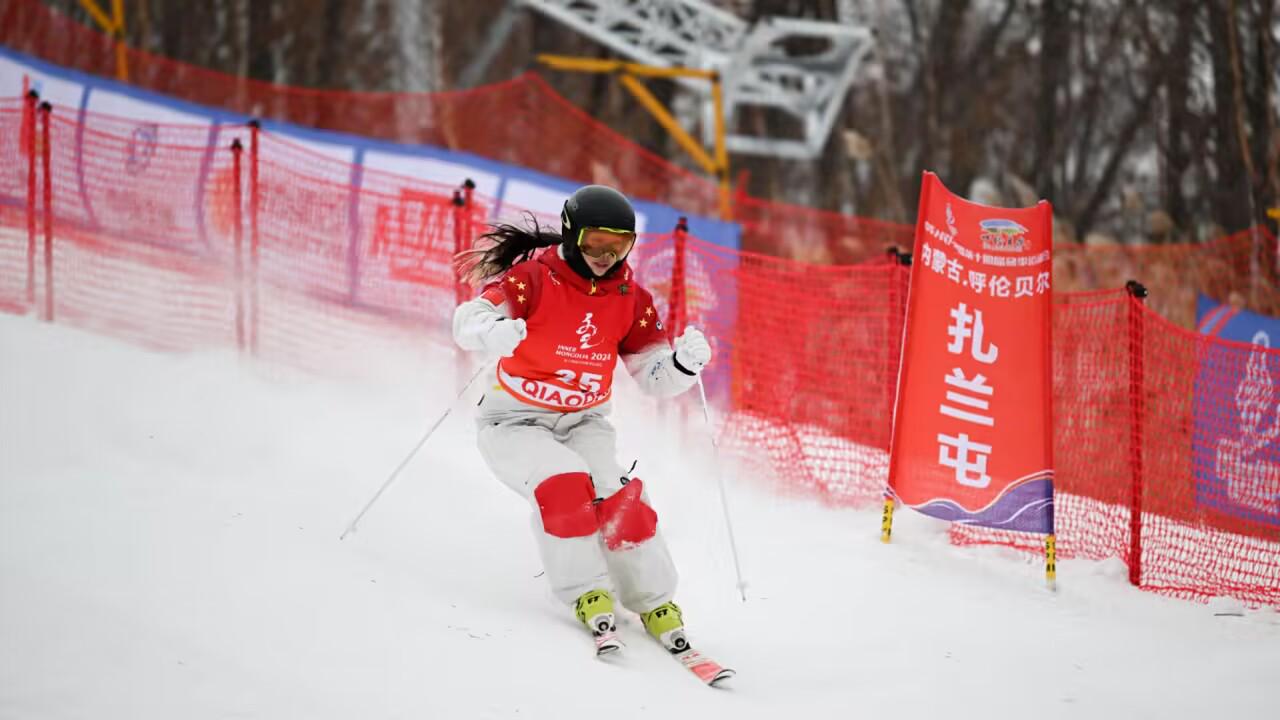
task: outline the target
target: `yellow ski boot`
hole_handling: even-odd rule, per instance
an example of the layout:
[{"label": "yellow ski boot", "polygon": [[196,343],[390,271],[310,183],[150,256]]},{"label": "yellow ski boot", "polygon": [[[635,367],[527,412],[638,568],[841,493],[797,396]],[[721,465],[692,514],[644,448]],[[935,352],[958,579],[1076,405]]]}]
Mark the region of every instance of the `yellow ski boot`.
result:
[{"label": "yellow ski boot", "polygon": [[681,610],[674,602],[667,602],[648,612],[641,614],[642,621],[648,633],[661,643],[668,651],[674,654],[683,652],[690,647],[685,636]]},{"label": "yellow ski boot", "polygon": [[602,655],[620,650],[624,645],[617,635],[613,598],[607,590],[595,589],[585,593],[578,598],[575,604],[575,615],[591,632],[596,645],[597,655]]}]

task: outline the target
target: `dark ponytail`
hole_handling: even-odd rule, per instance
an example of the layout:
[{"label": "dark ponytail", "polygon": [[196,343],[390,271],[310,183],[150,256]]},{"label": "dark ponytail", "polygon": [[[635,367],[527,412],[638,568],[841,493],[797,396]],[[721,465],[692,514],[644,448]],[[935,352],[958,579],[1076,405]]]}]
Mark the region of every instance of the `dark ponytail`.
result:
[{"label": "dark ponytail", "polygon": [[471,249],[456,254],[452,262],[459,277],[474,287],[480,286],[487,280],[501,274],[517,263],[530,259],[536,250],[561,243],[561,236],[557,233],[541,227],[533,213],[527,213],[527,219],[532,226],[531,230],[503,223],[491,224],[492,230],[482,235]]}]

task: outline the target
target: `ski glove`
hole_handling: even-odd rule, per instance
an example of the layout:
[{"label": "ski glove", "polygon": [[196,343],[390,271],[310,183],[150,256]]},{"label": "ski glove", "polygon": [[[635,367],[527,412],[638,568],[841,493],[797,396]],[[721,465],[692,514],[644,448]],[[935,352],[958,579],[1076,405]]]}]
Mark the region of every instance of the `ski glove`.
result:
[{"label": "ski glove", "polygon": [[693,326],[689,326],[674,342],[674,357],[676,368],[687,375],[698,375],[710,361],[712,354],[711,346],[703,333]]},{"label": "ski glove", "polygon": [[505,357],[513,356],[515,349],[527,337],[526,321],[522,319],[514,319],[502,318],[495,322],[483,339],[483,343],[487,352]]}]

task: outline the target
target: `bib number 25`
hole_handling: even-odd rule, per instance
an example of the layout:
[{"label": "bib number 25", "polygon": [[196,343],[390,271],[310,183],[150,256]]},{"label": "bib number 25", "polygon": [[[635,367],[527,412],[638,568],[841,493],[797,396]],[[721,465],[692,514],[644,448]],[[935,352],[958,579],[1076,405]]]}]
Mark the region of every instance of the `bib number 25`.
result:
[{"label": "bib number 25", "polygon": [[554,373],[567,385],[576,385],[583,390],[593,393],[598,393],[601,388],[602,375],[594,373],[583,372],[579,377],[574,371],[567,369],[562,369]]}]

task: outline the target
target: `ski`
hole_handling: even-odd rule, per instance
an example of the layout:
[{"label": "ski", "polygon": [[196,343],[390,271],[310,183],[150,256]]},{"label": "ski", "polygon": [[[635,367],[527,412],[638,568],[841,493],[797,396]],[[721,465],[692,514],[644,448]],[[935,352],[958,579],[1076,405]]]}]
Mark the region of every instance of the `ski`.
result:
[{"label": "ski", "polygon": [[720,683],[736,675],[736,671],[730,668],[726,668],[694,649],[690,648],[681,652],[673,653],[672,657],[676,659],[686,668],[692,672],[701,680],[709,686],[716,686]]}]

